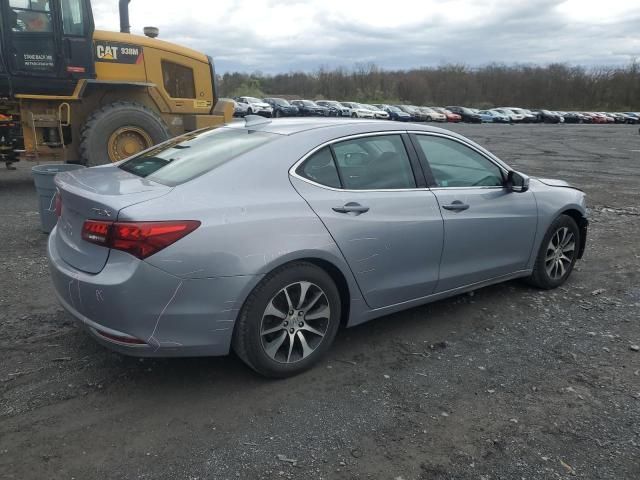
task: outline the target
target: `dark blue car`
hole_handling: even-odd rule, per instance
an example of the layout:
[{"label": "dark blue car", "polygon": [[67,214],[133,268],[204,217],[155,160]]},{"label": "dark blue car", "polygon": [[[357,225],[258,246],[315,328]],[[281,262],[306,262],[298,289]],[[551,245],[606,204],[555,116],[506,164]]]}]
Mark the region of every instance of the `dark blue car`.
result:
[{"label": "dark blue car", "polygon": [[299,112],[298,107],[289,103],[287,100],[280,98],[265,98],[262,100],[272,106],[273,110],[273,117],[280,118],[278,117],[297,116]]},{"label": "dark blue car", "polygon": [[314,102],[310,100],[294,100],[290,103],[296,106],[299,110],[299,115],[304,116],[329,116],[330,112],[328,108],[318,105]]},{"label": "dark blue car", "polygon": [[389,114],[389,119],[397,121],[411,121],[412,118],[411,115],[403,111],[399,108],[395,106],[386,104],[374,104],[374,106],[383,110]]}]

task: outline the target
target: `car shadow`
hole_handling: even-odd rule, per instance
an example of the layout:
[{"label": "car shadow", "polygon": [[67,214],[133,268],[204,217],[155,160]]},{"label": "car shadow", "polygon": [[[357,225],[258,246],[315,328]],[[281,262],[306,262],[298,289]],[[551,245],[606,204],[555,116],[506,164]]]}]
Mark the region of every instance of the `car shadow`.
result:
[{"label": "car shadow", "polygon": [[116,385],[136,387],[128,394],[133,394],[137,391],[144,395],[150,389],[159,389],[168,392],[209,389],[212,396],[252,391],[266,385],[283,382],[303,385],[310,377],[317,381],[332,382],[340,368],[336,367],[330,376],[323,374],[334,365],[368,368],[378,363],[383,355],[399,348],[398,344],[409,345],[418,342],[429,345],[447,342],[464,337],[471,330],[493,329],[497,321],[505,317],[502,313],[521,298],[523,293],[533,291],[519,280],[506,283],[482,288],[470,294],[460,295],[379,318],[352,328],[342,328],[326,357],[311,370],[295,377],[282,380],[266,379],[254,372],[232,353],[226,357],[171,358],[143,359],[120,355],[97,345],[89,347],[85,344],[84,349],[92,350],[102,358],[98,363],[109,371],[106,382]]}]

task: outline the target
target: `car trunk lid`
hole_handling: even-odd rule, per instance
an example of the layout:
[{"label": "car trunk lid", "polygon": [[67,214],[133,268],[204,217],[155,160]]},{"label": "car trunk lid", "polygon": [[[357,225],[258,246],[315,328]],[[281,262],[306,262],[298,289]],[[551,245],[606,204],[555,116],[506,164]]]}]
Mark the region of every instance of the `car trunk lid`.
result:
[{"label": "car trunk lid", "polygon": [[106,166],[64,173],[56,176],[55,181],[62,203],[61,215],[57,224],[56,246],[63,260],[73,267],[88,273],[99,273],[107,262],[110,249],[90,243],[82,239],[82,229],[85,221],[90,219],[108,221],[115,221],[123,208],[162,196],[170,192],[172,188],[137,176],[113,166]]}]

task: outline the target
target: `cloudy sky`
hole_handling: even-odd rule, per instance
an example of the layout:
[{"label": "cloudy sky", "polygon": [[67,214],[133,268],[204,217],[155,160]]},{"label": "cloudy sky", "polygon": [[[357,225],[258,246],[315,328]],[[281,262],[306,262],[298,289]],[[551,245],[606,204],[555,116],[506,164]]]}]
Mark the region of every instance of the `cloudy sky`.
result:
[{"label": "cloudy sky", "polygon": [[[620,65],[640,56],[640,0],[299,0],[133,0],[130,5],[132,33],[140,33],[147,24],[159,27],[161,39],[186,45],[211,55],[216,62],[218,72],[234,71],[275,73],[296,70],[314,70],[321,66],[339,66],[350,67],[359,62],[372,62],[384,68],[395,69],[454,63],[480,65],[492,62],[513,63],[537,63],[564,62],[583,65]],[[119,28],[117,0],[92,0],[97,28],[115,30]]]}]

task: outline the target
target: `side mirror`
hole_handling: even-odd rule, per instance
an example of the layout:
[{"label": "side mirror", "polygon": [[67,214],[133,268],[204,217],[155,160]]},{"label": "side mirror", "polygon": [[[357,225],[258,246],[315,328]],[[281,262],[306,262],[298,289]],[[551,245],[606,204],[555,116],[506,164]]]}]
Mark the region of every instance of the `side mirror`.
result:
[{"label": "side mirror", "polygon": [[521,173],[514,171],[509,171],[507,177],[506,186],[510,191],[514,192],[523,193],[529,190],[529,177]]}]

